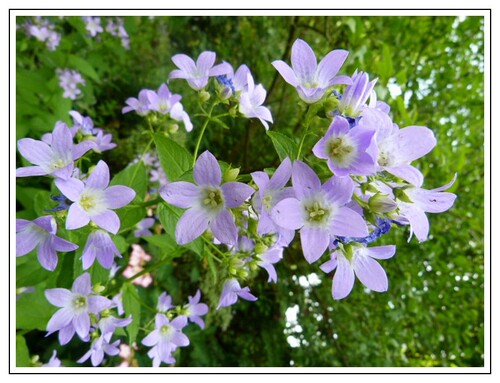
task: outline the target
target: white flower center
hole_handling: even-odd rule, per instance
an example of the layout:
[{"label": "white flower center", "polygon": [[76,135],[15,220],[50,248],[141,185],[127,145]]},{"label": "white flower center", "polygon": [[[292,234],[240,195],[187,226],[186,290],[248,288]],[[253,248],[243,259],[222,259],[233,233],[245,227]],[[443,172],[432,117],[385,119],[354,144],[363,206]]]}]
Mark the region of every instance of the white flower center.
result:
[{"label": "white flower center", "polygon": [[326,153],[335,165],[339,167],[348,167],[352,162],[357,153],[355,145],[352,141],[347,135],[342,136],[332,137],[326,144]]},{"label": "white flower center", "polygon": [[106,205],[103,191],[95,189],[85,189],[80,196],[78,203],[83,210],[89,214],[94,215],[98,214],[106,209]]}]

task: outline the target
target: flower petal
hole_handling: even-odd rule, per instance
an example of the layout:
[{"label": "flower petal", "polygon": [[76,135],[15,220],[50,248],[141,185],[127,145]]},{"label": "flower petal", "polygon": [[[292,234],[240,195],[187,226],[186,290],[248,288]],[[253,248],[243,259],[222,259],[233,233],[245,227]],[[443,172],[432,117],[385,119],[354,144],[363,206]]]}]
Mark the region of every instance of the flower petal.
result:
[{"label": "flower petal", "polygon": [[354,191],[354,183],[350,176],[338,177],[340,176],[333,176],[322,186],[325,193],[330,202],[335,204],[338,206],[343,206],[350,202]]},{"label": "flower petal", "polygon": [[59,307],[64,307],[68,305],[71,301],[73,296],[72,292],[66,289],[62,288],[54,288],[45,290],[45,295],[48,301],[53,305]]},{"label": "flower petal", "polygon": [[396,250],[396,246],[392,245],[388,245],[384,246],[380,246],[365,248],[364,252],[367,256],[378,259],[386,259],[390,258],[394,256]]},{"label": "flower petal", "polygon": [[317,80],[322,87],[326,87],[330,85],[330,81],[334,78],[344,63],[349,53],[348,51],[339,49],[330,52],[321,60],[318,66],[317,75]]},{"label": "flower petal", "polygon": [[104,161],[100,160],[88,177],[86,184],[87,189],[88,188],[104,190],[109,184],[110,177],[108,165]]},{"label": "flower petal", "polygon": [[67,326],[72,321],[73,317],[73,312],[69,309],[63,308],[59,310],[52,316],[47,325],[47,330],[49,334],[59,330]]},{"label": "flower petal", "polygon": [[16,256],[22,256],[27,254],[33,250],[48,234],[41,232],[37,230],[35,224],[29,222],[30,226],[21,231],[16,234]]},{"label": "flower petal", "polygon": [[66,220],[66,230],[72,230],[80,228],[86,225],[91,221],[87,213],[81,209],[81,208],[77,203],[73,203],[68,210],[68,214]]},{"label": "flower petal", "polygon": [[199,156],[194,167],[194,179],[198,185],[203,185],[220,186],[222,178],[221,170],[216,158],[207,150]]},{"label": "flower petal", "polygon": [[388,281],[387,276],[384,270],[377,261],[367,256],[359,255],[356,254],[353,259],[353,268],[355,273],[358,278],[365,286],[374,291],[381,292],[387,291],[388,287]]},{"label": "flower petal", "polygon": [[237,244],[238,234],[238,230],[235,224],[234,217],[228,210],[224,210],[218,214],[214,220],[210,223],[210,227],[216,239],[225,244],[231,246]]},{"label": "flower petal", "polygon": [[276,204],[276,205],[271,211],[271,218],[275,224],[286,229],[292,230],[296,230],[300,228],[304,225],[304,215],[303,208],[301,204],[297,199],[293,198],[287,198]]},{"label": "flower petal", "polygon": [[168,203],[181,208],[189,208],[195,206],[199,198],[199,188],[195,185],[188,182],[181,181],[169,183],[161,188],[160,193],[161,197]]},{"label": "flower petal", "polygon": [[303,162],[298,160],[293,163],[292,172],[292,180],[293,188],[298,199],[301,200],[308,197],[312,196],[320,192],[321,188],[321,182],[319,178],[315,172],[307,165]]},{"label": "flower petal", "polygon": [[414,204],[406,203],[400,203],[400,214],[408,220],[410,224],[411,230],[410,236],[408,241],[410,241],[412,234],[414,233],[420,243],[427,239],[429,231],[429,222],[427,217],[424,211]]},{"label": "flower petal", "polygon": [[26,167],[17,168],[16,171],[16,177],[26,177],[33,176],[46,175],[48,174],[46,170],[45,170],[39,166],[28,166]]},{"label": "flower petal", "polygon": [[71,132],[69,128],[66,124],[56,124],[56,125],[52,133],[51,148],[57,158],[62,159],[68,158],[73,159],[72,153],[73,147],[73,138]]},{"label": "flower petal", "polygon": [[30,162],[36,165],[47,166],[52,163],[53,156],[53,152],[51,148],[46,143],[42,141],[38,141],[30,138],[23,138],[18,141],[18,147],[20,154]]},{"label": "flower petal", "polygon": [[351,266],[350,262],[339,252],[336,252],[337,256],[337,270],[333,278],[332,290],[332,294],[333,298],[337,300],[342,299],[349,295],[352,290],[354,283],[355,278],[354,271]]},{"label": "flower petal", "polygon": [[225,203],[226,207],[231,208],[236,208],[242,205],[242,203],[248,199],[255,191],[252,187],[243,183],[239,182],[229,182],[222,185],[222,190],[224,195]]},{"label": "flower petal", "polygon": [[142,339],[141,343],[146,346],[151,347],[155,346],[159,341],[160,339],[160,335],[158,330],[153,330],[152,332],[147,335],[144,339]]},{"label": "flower petal", "polygon": [[171,59],[174,63],[181,71],[190,76],[193,76],[196,72],[196,66],[194,61],[188,56],[184,54],[175,54]]},{"label": "flower petal", "polygon": [[83,312],[78,314],[73,318],[72,322],[76,332],[81,339],[85,339],[88,335],[90,330],[90,320],[89,315],[85,312]]},{"label": "flower petal", "polygon": [[232,70],[231,64],[224,62],[223,63],[216,65],[209,70],[208,75],[211,76],[216,76],[225,75],[229,74]]},{"label": "flower petal", "polygon": [[85,187],[84,183],[80,180],[75,178],[71,178],[65,179],[58,178],[54,181],[56,186],[61,192],[61,193],[71,201],[77,201],[83,191]]},{"label": "flower petal", "polygon": [[105,210],[105,211],[97,215],[91,217],[92,221],[97,225],[102,228],[112,233],[112,234],[116,234],[120,227],[120,220],[118,216],[114,211],[110,210]]},{"label": "flower petal", "polygon": [[107,207],[110,209],[117,209],[129,204],[136,196],[136,192],[131,188],[126,186],[121,185],[109,186],[105,191],[105,196]]},{"label": "flower petal", "polygon": [[298,82],[295,73],[291,67],[283,61],[281,60],[277,60],[272,62],[272,64],[275,68],[278,71],[285,81],[294,87],[298,86]]},{"label": "flower petal", "polygon": [[88,296],[91,292],[92,291],[90,275],[89,273],[84,273],[76,279],[73,283],[72,288],[72,292],[78,294],[85,295],[83,296]]},{"label": "flower petal", "polygon": [[209,218],[205,212],[200,209],[193,208],[189,209],[182,215],[177,224],[175,234],[177,243],[181,245],[186,244],[192,241],[197,238],[205,232],[208,227]]},{"label": "flower petal", "polygon": [[306,260],[311,264],[317,261],[323,254],[328,247],[330,240],[330,236],[328,231],[319,228],[309,227],[303,227],[300,231],[301,244],[303,253]]},{"label": "flower petal", "polygon": [[216,59],[216,55],[214,52],[208,51],[203,51],[199,56],[196,62],[196,64],[197,70],[199,74],[208,76],[208,71],[209,73],[210,68],[212,68],[214,64]]},{"label": "flower petal", "polygon": [[356,237],[363,237],[368,236],[368,229],[366,223],[362,217],[357,213],[349,208],[345,207],[341,207],[336,211],[331,219],[330,226],[331,234],[339,236]]},{"label": "flower petal", "polygon": [[271,178],[268,185],[269,189],[274,190],[278,190],[282,188],[287,184],[290,179],[292,172],[292,164],[289,158],[287,156],[283,161],[278,167]]},{"label": "flower petal", "polygon": [[410,126],[399,130],[395,138],[397,144],[395,148],[397,150],[394,154],[399,162],[410,162],[419,158],[420,158],[430,152],[436,145],[436,139],[433,132],[429,128],[421,126]]},{"label": "flower petal", "polygon": [[317,61],[314,52],[310,46],[304,41],[298,38],[294,43],[292,47],[291,58],[291,62],[293,70],[300,84],[301,83],[308,82],[312,82],[317,68]]},{"label": "flower petal", "polygon": [[45,240],[41,241],[38,247],[38,252],[37,254],[38,260],[42,267],[49,271],[53,271],[57,268],[58,259],[57,255],[52,245],[52,241],[50,237],[47,237]]},{"label": "flower petal", "polygon": [[88,310],[90,313],[94,313],[96,314],[112,306],[112,301],[107,298],[101,296],[93,295],[88,297]]},{"label": "flower petal", "polygon": [[423,183],[424,178],[421,172],[416,168],[411,165],[405,164],[399,164],[401,165],[386,167],[381,168],[397,177],[401,178],[406,181],[419,188]]}]

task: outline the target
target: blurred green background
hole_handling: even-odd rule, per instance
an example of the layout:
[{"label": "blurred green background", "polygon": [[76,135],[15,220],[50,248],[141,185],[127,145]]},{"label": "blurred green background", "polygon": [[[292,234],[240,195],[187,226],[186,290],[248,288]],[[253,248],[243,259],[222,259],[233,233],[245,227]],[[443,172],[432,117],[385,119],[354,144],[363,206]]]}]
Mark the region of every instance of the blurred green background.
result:
[{"label": "blurred green background", "polygon": [[[19,29],[17,35],[17,125],[16,136],[37,138],[52,130],[56,120],[71,122],[67,111],[76,110],[93,118],[95,124],[112,133],[119,147],[102,155],[113,172],[121,170],[141,151],[146,139],[141,133],[142,119],[131,114],[121,115],[124,101],[144,88],[157,89],[175,67],[169,58],[175,53],[184,53],[193,57],[205,50],[216,51],[218,60],[230,62],[234,68],[247,63],[257,83],[262,83],[268,92],[266,103],[275,118],[271,128],[293,137],[300,128],[298,122],[303,112],[294,89],[283,81],[270,63],[278,58],[290,62],[290,48],[297,37],[307,41],[320,59],[332,49],[342,48],[351,52],[340,74],[351,75],[357,68],[379,79],[376,88],[379,99],[390,104],[392,118],[399,126],[424,125],[432,129],[438,140],[437,148],[415,165],[425,174],[425,188],[432,189],[448,183],[456,172],[459,178],[451,190],[459,196],[452,210],[439,215],[429,215],[432,230],[428,240],[420,245],[415,238],[408,244],[409,228],[395,228],[376,244],[397,243],[395,258],[382,262],[389,278],[389,291],[383,294],[369,293],[358,282],[348,299],[334,301],[331,296],[331,277],[304,261],[298,241],[285,251],[284,260],[278,264],[278,284],[267,284],[265,272],[249,284],[259,301],[252,303],[241,301],[230,309],[209,313],[205,330],[187,329],[192,345],[176,353],[179,366],[483,366],[484,339],[483,314],[484,292],[484,121],[483,117],[484,41],[482,17],[305,17],[201,17],[125,17],[125,27],[130,37],[130,50],[124,49],[116,37],[104,36],[98,40],[87,36],[80,17],[50,18],[62,36],[60,45],[52,52]],[[210,149],[219,159],[241,167],[242,174],[279,164],[271,141],[258,121],[237,119],[230,122],[231,131],[213,127],[205,134],[201,149]],[[210,288],[210,273],[187,257],[158,271],[155,276],[177,301],[182,301],[200,285],[206,299],[216,303],[219,293]],[[86,82],[79,100],[63,99],[55,71],[57,67],[80,70]],[[19,346],[47,361],[56,343],[48,347],[44,340],[44,328],[23,328]],[[30,217],[29,196],[32,190],[48,187],[45,179],[19,179],[17,193],[20,215]],[[196,96],[180,79],[169,84],[172,90],[183,95],[184,109],[189,113],[196,110]],[[80,357],[89,345],[73,342],[67,348],[59,348],[58,356],[64,361]],[[193,149],[199,120],[192,116],[195,131],[185,145]],[[318,138],[311,136],[304,149],[310,150]],[[153,302],[145,290],[143,299]],[[27,18],[20,17],[17,22],[20,26]]]}]

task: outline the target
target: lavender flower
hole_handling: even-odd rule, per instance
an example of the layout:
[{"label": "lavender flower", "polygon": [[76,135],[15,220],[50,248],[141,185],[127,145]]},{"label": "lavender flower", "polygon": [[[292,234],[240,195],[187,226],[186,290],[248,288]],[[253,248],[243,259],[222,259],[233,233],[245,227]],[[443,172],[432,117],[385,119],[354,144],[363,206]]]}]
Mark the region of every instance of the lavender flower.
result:
[{"label": "lavender flower", "polygon": [[327,160],[328,166],[333,173],[338,176],[346,176],[350,174],[357,175],[370,175],[375,173],[376,146],[374,140],[375,130],[362,127],[356,126],[351,129],[348,121],[344,117],[336,116],[324,137],[320,139],[312,150],[316,157]]},{"label": "lavender flower", "polygon": [[366,103],[368,99],[371,95],[374,87],[378,79],[372,80],[370,83],[368,74],[356,70],[352,77],[352,85],[347,86],[342,96],[338,109],[344,116],[357,117],[361,114],[362,108]]},{"label": "lavender flower", "polygon": [[247,89],[240,94],[239,101],[239,110],[246,118],[258,118],[267,131],[269,127],[268,122],[273,122],[272,116],[270,110],[262,105],[266,97],[266,92],[261,84],[255,85],[252,75],[248,72],[247,77]]},{"label": "lavender flower", "polygon": [[396,247],[392,245],[386,246],[370,247],[372,248],[356,245],[352,246],[348,245],[344,251],[338,250],[331,254],[331,259],[319,267],[327,274],[337,268],[336,272],[333,279],[332,292],[333,298],[337,300],[345,298],[352,290],[354,284],[355,274],[364,286],[374,291],[381,292],[387,291],[388,287],[388,283],[387,276],[383,268],[373,259],[387,259],[392,257],[395,253]]},{"label": "lavender flower", "polygon": [[263,254],[258,254],[257,257],[261,260],[256,264],[263,268],[267,271],[269,277],[267,282],[273,282],[277,283],[277,274],[275,269],[274,264],[278,262],[282,259],[283,255],[283,247],[274,246],[265,251]]},{"label": "lavender flower", "polygon": [[100,160],[85,182],[75,178],[70,178],[66,180],[56,179],[56,186],[70,201],[74,202],[69,209],[66,221],[66,229],[70,230],[77,229],[86,225],[91,221],[100,227],[114,234],[118,232],[120,225],[120,221],[118,216],[112,209],[118,209],[130,203],[135,197],[135,191],[129,187],[118,185],[108,187],[109,183],[109,169],[106,163]]},{"label": "lavender flower", "polygon": [[228,98],[232,96],[236,96],[238,92],[241,92],[247,88],[248,82],[248,74],[250,74],[250,70],[247,66],[243,64],[234,72],[233,68],[226,74],[215,77],[224,87],[223,91],[221,92],[224,98]]},{"label": "lavender flower", "polygon": [[56,268],[58,261],[56,251],[63,252],[67,252],[75,250],[78,246],[55,235],[57,230],[56,220],[51,216],[42,216],[32,222],[22,219],[16,219],[16,257],[26,255],[38,246],[38,260],[43,268],[52,271]]},{"label": "lavender flower", "polygon": [[334,50],[328,53],[321,61],[318,66],[314,52],[306,42],[298,38],[292,46],[291,61],[292,67],[280,60],[274,61],[272,64],[278,71],[287,83],[295,87],[298,92],[300,98],[307,103],[314,103],[321,99],[325,93],[327,89],[336,84],[351,84],[351,79],[346,76],[336,76],[336,75],[347,58],[348,52],[344,50]]},{"label": "lavender flower", "polygon": [[187,336],[180,331],[187,325],[187,318],[184,316],[180,316],[174,319],[170,322],[166,316],[162,314],[157,314],[155,318],[155,329],[140,342],[149,347],[153,348],[147,353],[153,361],[153,367],[159,367],[162,362],[170,364],[175,363],[175,358],[173,358],[171,354],[178,347],[183,347],[189,345],[189,340]]},{"label": "lavender flower", "polygon": [[104,354],[112,356],[118,355],[120,351],[118,347],[120,343],[120,339],[110,344],[112,333],[108,333],[102,335],[98,338],[93,341],[90,350],[81,357],[76,363],[83,363],[90,358],[93,366],[95,367],[101,364],[104,358]]},{"label": "lavender flower", "polygon": [[378,149],[377,168],[378,171],[386,171],[418,187],[422,186],[423,180],[423,176],[419,170],[409,164],[411,162],[425,155],[431,151],[436,144],[436,140],[432,131],[426,127],[420,126],[411,126],[401,129],[391,121],[390,117],[385,113],[379,110],[370,108],[364,108],[359,125],[371,129],[376,129],[376,134],[375,136]]},{"label": "lavender flower", "polygon": [[89,314],[98,314],[112,305],[112,302],[107,298],[93,294],[91,284],[89,273],[84,273],[74,281],[71,291],[66,289],[60,288],[49,289],[44,292],[47,299],[51,304],[61,308],[52,316],[47,325],[47,336],[59,330],[59,340],[62,346],[69,342],[76,332],[83,341],[88,337],[90,329],[90,319]]},{"label": "lavender flower", "polygon": [[102,335],[111,334],[119,327],[125,327],[129,325],[132,321],[132,317],[124,318],[117,318],[113,316],[108,316],[100,319],[97,325]]},{"label": "lavender flower", "polygon": [[36,166],[23,167],[16,169],[16,177],[24,177],[42,175],[52,175],[52,176],[65,179],[70,177],[73,171],[74,165],[73,161],[79,158],[95,145],[89,142],[83,142],[77,145],[73,145],[73,140],[71,132],[67,125],[63,123],[57,123],[52,133],[50,146],[45,142],[36,140],[29,138],[23,138],[18,141],[18,148],[21,155]]},{"label": "lavender flower", "polygon": [[165,292],[163,292],[158,299],[157,308],[158,311],[162,312],[166,312],[171,309],[175,307],[172,303],[172,297]]},{"label": "lavender flower", "polygon": [[52,355],[48,363],[42,365],[42,367],[61,367],[61,362],[57,357],[57,352],[58,351],[54,350]]},{"label": "lavender flower", "polygon": [[89,32],[90,36],[95,37],[99,33],[103,32],[103,28],[100,23],[100,17],[96,17],[86,16],[81,19],[84,21],[86,30]]},{"label": "lavender flower", "polygon": [[105,134],[103,130],[99,128],[95,128],[94,131],[95,135],[93,139],[95,144],[95,147],[93,147],[93,150],[98,153],[102,153],[104,151],[110,150],[116,147],[118,145],[115,143],[111,142],[112,138],[113,138],[112,134]]},{"label": "lavender flower", "polygon": [[51,51],[55,50],[59,44],[61,39],[61,35],[55,31],[55,26],[45,19],[40,18],[36,19],[34,24],[29,21],[24,27],[28,36],[35,37],[38,41],[45,42],[47,48]]},{"label": "lavender flower", "polygon": [[177,54],[172,57],[172,60],[179,69],[173,70],[169,75],[169,79],[174,79],[179,78],[187,80],[190,87],[195,90],[201,90],[207,85],[209,77],[223,75],[229,73],[232,69],[228,63],[222,63],[214,66],[216,55],[214,52],[206,51],[201,53],[196,62],[196,63],[188,56],[184,54]]},{"label": "lavender flower", "polygon": [[205,303],[200,303],[201,293],[198,289],[194,297],[188,296],[188,304],[184,306],[183,311],[183,315],[187,316],[189,321],[195,323],[202,329],[204,330],[205,324],[201,316],[208,314],[208,307]]},{"label": "lavender flower", "polygon": [[63,98],[68,98],[74,101],[80,93],[81,95],[81,91],[78,87],[79,84],[85,85],[85,81],[79,72],[74,70],[64,69],[57,69],[56,72],[59,77],[59,83],[60,87],[64,90]]},{"label": "lavender flower", "polygon": [[107,232],[100,230],[96,230],[91,233],[88,238],[82,255],[83,266],[83,270],[87,270],[94,262],[96,258],[103,267],[107,269],[111,268],[113,264],[115,255],[121,258],[121,254]]},{"label": "lavender flower", "polygon": [[257,297],[250,293],[249,287],[241,288],[239,282],[235,279],[230,279],[225,282],[218,306],[217,305],[217,310],[222,307],[227,307],[232,305],[236,303],[239,297],[248,301],[256,301]]},{"label": "lavender flower", "polygon": [[151,90],[147,90],[147,95],[149,102],[149,109],[158,112],[162,114],[168,114],[172,108],[172,106],[179,102],[183,96],[171,93],[167,85],[162,83],[157,92]]},{"label": "lavender flower", "polygon": [[124,107],[122,111],[123,114],[127,113],[131,111],[136,111],[139,115],[143,116],[147,115],[150,111],[150,102],[148,96],[149,89],[144,89],[139,92],[138,99],[132,97],[127,99],[125,102],[128,106]]},{"label": "lavender flower", "polygon": [[155,218],[146,218],[142,220],[136,225],[137,230],[135,231],[134,232],[134,236],[137,237],[145,236],[149,236],[153,234],[149,229],[153,226],[155,222]]},{"label": "lavender flower", "polygon": [[301,242],[304,255],[309,264],[319,259],[335,236],[346,236],[363,237],[368,235],[367,225],[359,214],[345,206],[352,197],[354,186],[350,177],[333,177],[322,186],[318,177],[311,168],[301,161],[295,161],[292,170],[292,183],[296,198],[288,198],[281,201],[272,209],[271,216],[276,224],[290,230],[300,229]]},{"label": "lavender flower", "polygon": [[222,174],[217,160],[209,151],[205,151],[197,160],[194,169],[194,179],[197,185],[183,181],[170,183],[164,186],[160,192],[161,197],[169,203],[175,206],[188,209],[181,217],[177,224],[176,231],[176,240],[178,244],[186,244],[199,237],[210,227],[214,235],[220,242],[231,246],[237,244],[238,230],[235,223],[234,218],[229,209],[238,207],[253,194],[254,189],[247,185],[239,182],[228,182],[221,185],[222,179]]},{"label": "lavender flower", "polygon": [[83,116],[78,112],[73,110],[69,112],[69,113],[73,119],[73,127],[72,132],[73,136],[79,131],[86,135],[91,135],[95,134],[94,124],[91,118]]}]

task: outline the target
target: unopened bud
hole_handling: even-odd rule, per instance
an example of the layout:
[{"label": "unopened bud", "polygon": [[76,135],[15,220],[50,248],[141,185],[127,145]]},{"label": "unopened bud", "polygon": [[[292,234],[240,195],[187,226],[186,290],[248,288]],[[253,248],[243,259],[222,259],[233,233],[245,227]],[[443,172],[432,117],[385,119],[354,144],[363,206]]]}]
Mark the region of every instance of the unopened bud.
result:
[{"label": "unopened bud", "polygon": [[223,177],[223,181],[226,182],[235,182],[239,174],[239,168],[229,168],[224,172]]},{"label": "unopened bud", "polygon": [[257,254],[261,254],[265,253],[268,249],[268,247],[262,243],[257,243],[255,247],[255,253]]},{"label": "unopened bud", "polygon": [[199,96],[200,102],[205,103],[211,98],[210,93],[204,90],[203,90],[199,92]]},{"label": "unopened bud", "polygon": [[239,270],[237,274],[238,274],[238,277],[244,279],[248,277],[248,271],[243,269],[241,270]]},{"label": "unopened bud", "polygon": [[99,284],[94,285],[93,287],[93,291],[98,294],[105,290],[105,287],[98,283]]},{"label": "unopened bud", "polygon": [[387,195],[379,192],[372,196],[369,200],[368,206],[376,213],[386,213],[391,211],[397,208],[396,202]]},{"label": "unopened bud", "polygon": [[167,125],[167,131],[172,134],[177,132],[179,128],[179,125],[175,123],[174,123]]},{"label": "unopened bud", "polygon": [[233,118],[235,118],[237,116],[238,112],[238,107],[236,106],[229,108],[229,115]]},{"label": "unopened bud", "polygon": [[395,188],[394,187],[393,192],[396,198],[404,202],[410,203],[414,203],[413,202],[404,191],[404,189],[402,188]]}]

